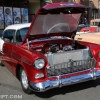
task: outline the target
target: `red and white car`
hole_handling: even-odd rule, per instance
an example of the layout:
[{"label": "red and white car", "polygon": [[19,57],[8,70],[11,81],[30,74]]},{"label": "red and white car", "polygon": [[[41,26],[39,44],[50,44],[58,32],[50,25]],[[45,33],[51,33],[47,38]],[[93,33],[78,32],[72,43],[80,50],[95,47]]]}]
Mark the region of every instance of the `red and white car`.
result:
[{"label": "red and white car", "polygon": [[[74,40],[76,33],[80,17],[85,10],[85,6],[75,3],[59,2],[61,3],[56,3],[48,4],[43,7],[39,9],[27,33],[27,35],[25,31],[26,36],[23,35],[24,33],[12,33],[12,39],[11,37],[7,37],[6,32],[4,32],[1,40],[0,41],[4,41],[4,43],[2,43],[2,47],[0,55],[0,58],[2,62],[13,74],[15,76],[20,80],[22,87],[23,91],[28,94],[29,93],[33,91],[41,92],[54,88],[60,87],[77,83],[90,80],[93,80],[99,77],[100,77],[100,46],[91,43],[79,42]],[[19,36],[19,41],[17,41],[17,36]],[[21,35],[22,34],[22,38],[20,39]]]},{"label": "red and white car", "polygon": [[99,32],[99,27],[95,25],[89,25],[81,24],[78,26],[77,33],[75,34],[79,35],[87,33],[92,33]]}]

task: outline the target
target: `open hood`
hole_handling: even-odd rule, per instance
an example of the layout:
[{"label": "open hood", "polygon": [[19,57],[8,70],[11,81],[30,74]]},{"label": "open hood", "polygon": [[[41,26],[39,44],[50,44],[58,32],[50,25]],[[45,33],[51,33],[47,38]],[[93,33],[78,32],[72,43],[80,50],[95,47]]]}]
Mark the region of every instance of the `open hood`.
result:
[{"label": "open hood", "polygon": [[81,5],[82,4],[72,3],[61,2],[59,3],[47,4],[47,5],[40,9],[39,10],[36,15],[32,22],[32,23],[29,30],[28,29],[28,33],[27,33],[23,43],[27,42],[26,41],[27,38],[29,41],[35,39],[39,38],[43,38],[51,36],[66,36],[71,38],[75,38],[74,37],[76,33],[79,22],[81,15],[85,10],[85,6]]}]

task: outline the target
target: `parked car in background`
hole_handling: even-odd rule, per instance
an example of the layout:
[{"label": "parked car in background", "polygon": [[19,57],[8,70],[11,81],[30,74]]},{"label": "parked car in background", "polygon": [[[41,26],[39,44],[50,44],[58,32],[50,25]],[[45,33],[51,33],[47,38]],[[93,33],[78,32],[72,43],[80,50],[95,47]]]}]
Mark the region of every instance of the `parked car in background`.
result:
[{"label": "parked car in background", "polygon": [[99,30],[98,26],[94,25],[89,25],[81,24],[78,26],[77,33],[75,33],[80,35],[81,34],[88,33],[92,33],[100,31]]},{"label": "parked car in background", "polygon": [[[83,33],[86,33],[86,34],[82,34],[80,33],[75,36],[75,40],[79,40],[79,41],[91,42],[91,43],[99,44],[100,45],[100,24],[99,24],[100,23],[100,19],[94,19],[90,21],[90,23],[91,25],[89,27],[86,28],[89,30],[89,32],[83,32]],[[84,30],[84,28],[81,29]],[[93,26],[94,24],[95,26]],[[88,34],[87,34],[88,33]]]},{"label": "parked car in background", "polygon": [[[95,79],[99,77],[100,77],[100,55],[99,57],[100,52],[99,45],[96,45],[89,43],[75,41],[74,38],[75,37],[80,17],[84,12],[86,7],[80,4],[76,3],[59,2],[61,3],[56,3],[48,4],[41,8],[39,10],[36,14],[28,31],[26,35],[26,31],[22,32],[18,31],[15,34],[14,30],[12,33],[6,34],[6,29],[3,33],[2,39],[0,41],[4,41],[3,45],[1,49],[0,58],[2,62],[12,73],[14,75],[20,80],[23,91],[28,94],[32,92],[32,91],[43,92],[53,88],[61,87],[67,85],[69,85]],[[19,29],[22,26],[17,26],[15,27]],[[13,41],[12,38],[7,36],[13,36]],[[56,38],[48,38],[50,37],[58,37]],[[67,37],[69,38],[64,38]]]},{"label": "parked car in background", "polygon": [[100,32],[95,32],[97,33],[91,33],[78,35],[75,36],[75,40],[87,42],[92,43],[99,44],[100,46]]},{"label": "parked car in background", "polygon": [[92,19],[90,22],[91,25],[96,25],[98,28],[98,32],[100,32],[100,19]]},{"label": "parked car in background", "polygon": [[89,28],[88,30],[89,26],[90,25],[83,24],[79,24],[77,31],[76,35],[77,34],[81,34],[84,33],[89,32]]},{"label": "parked car in background", "polygon": [[100,22],[100,19],[92,19],[90,22],[91,25],[97,25],[98,26]]}]

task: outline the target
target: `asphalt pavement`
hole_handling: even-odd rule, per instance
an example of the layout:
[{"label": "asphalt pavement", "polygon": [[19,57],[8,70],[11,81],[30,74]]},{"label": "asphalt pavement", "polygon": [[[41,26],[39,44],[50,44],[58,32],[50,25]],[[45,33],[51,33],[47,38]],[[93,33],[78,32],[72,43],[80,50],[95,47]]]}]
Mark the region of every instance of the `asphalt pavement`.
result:
[{"label": "asphalt pavement", "polygon": [[68,86],[63,87],[61,88],[57,88],[47,91],[43,93],[39,93],[33,92],[32,94],[28,95],[23,92],[20,84],[20,80],[19,82],[16,77],[11,74],[9,70],[5,67],[1,67],[0,65],[0,100],[47,100],[45,99],[52,100],[100,100],[100,79],[98,79],[94,81],[90,81],[76,84]]}]

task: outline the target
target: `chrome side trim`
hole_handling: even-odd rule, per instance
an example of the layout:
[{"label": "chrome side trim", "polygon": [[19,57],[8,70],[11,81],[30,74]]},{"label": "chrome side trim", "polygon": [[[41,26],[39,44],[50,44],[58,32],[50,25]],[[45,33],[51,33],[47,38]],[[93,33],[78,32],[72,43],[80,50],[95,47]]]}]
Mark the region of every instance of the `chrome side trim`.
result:
[{"label": "chrome side trim", "polygon": [[26,64],[30,66],[31,64],[27,61],[19,57],[14,54],[11,55],[16,59],[21,61]]},{"label": "chrome side trim", "polygon": [[3,51],[0,51],[0,53],[4,55]]},{"label": "chrome side trim", "polygon": [[77,75],[79,76],[73,76],[69,78],[63,78],[62,80],[61,76],[57,76],[57,79],[55,80],[49,80],[42,82],[37,83],[31,82],[29,82],[29,85],[30,87],[33,91],[42,92],[46,91],[53,88],[64,86],[73,84],[82,82],[90,80],[93,80],[97,78],[100,78],[100,70],[97,71],[94,69],[95,70],[87,74]]}]

